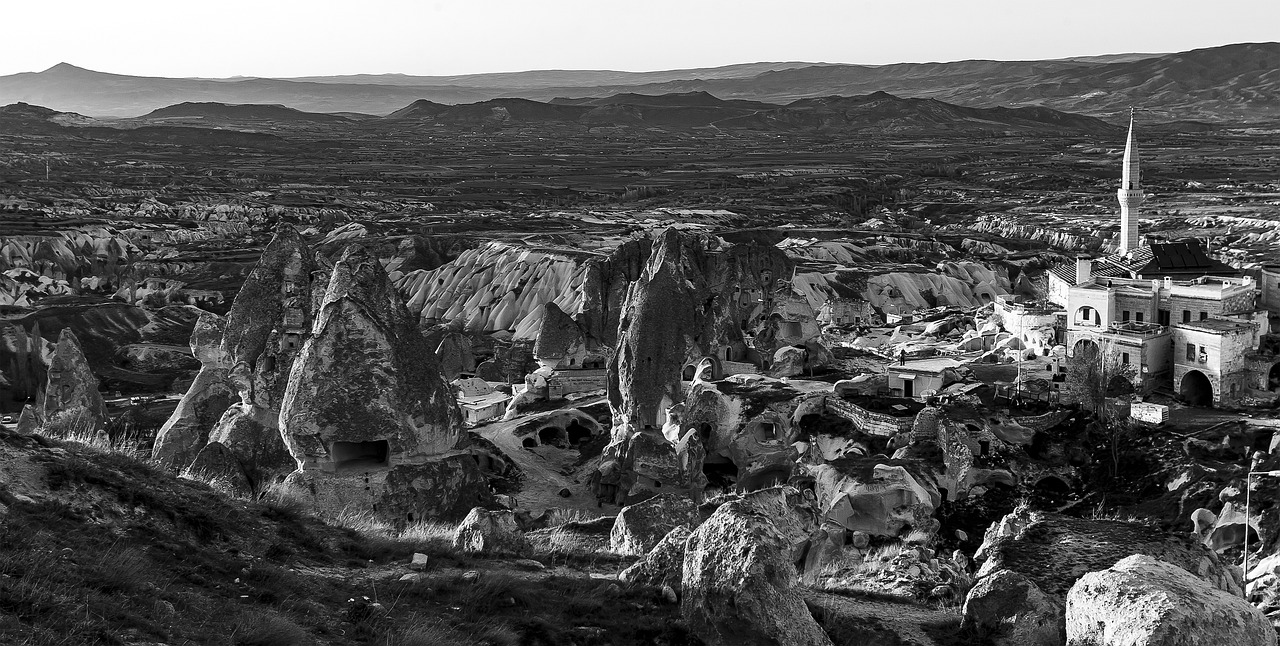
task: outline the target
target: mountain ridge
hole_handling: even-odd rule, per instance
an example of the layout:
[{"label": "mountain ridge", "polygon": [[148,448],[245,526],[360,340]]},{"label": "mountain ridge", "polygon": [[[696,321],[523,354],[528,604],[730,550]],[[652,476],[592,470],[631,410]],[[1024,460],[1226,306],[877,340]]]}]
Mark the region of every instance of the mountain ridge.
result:
[{"label": "mountain ridge", "polygon": [[503,97],[555,103],[605,98],[622,94],[655,95],[703,92],[725,101],[743,100],[783,105],[799,99],[832,96],[858,96],[880,91],[907,98],[932,98],[969,107],[1013,107],[1034,105],[1095,116],[1115,116],[1131,105],[1140,105],[1167,119],[1195,119],[1220,122],[1280,119],[1280,43],[1241,43],[1160,55],[1118,54],[1033,61],[976,60],[928,63],[900,63],[875,66],[821,63],[750,63],[719,67],[655,72],[620,72],[592,70],[539,71],[436,77],[357,75],[357,81],[329,82],[342,77],[198,79],[131,76],[92,71],[63,62],[41,72],[27,72],[0,77],[0,104],[25,102],[96,117],[133,117],[177,103],[276,104],[314,113],[352,112],[387,115],[421,99],[447,105],[474,103]]}]

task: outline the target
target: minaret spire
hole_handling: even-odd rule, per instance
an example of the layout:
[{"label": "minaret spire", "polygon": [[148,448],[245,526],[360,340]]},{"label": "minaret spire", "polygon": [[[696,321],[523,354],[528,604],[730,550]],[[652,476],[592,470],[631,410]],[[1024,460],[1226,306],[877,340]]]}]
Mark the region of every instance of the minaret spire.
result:
[{"label": "minaret spire", "polygon": [[1128,253],[1138,249],[1140,242],[1136,212],[1144,200],[1140,179],[1139,156],[1135,143],[1134,130],[1134,109],[1131,108],[1130,122],[1124,155],[1121,187],[1116,191],[1121,208],[1121,224],[1119,253]]}]

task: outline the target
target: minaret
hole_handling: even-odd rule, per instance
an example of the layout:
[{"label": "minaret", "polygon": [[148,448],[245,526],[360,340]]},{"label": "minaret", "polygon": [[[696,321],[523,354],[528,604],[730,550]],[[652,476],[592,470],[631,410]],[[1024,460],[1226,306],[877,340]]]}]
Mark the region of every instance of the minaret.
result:
[{"label": "minaret", "polygon": [[1136,212],[1142,203],[1144,198],[1140,182],[1139,157],[1135,144],[1133,125],[1134,116],[1131,108],[1131,116],[1123,163],[1122,185],[1116,193],[1121,207],[1121,224],[1119,252],[1123,254],[1129,253],[1137,249],[1139,245],[1138,225]]}]

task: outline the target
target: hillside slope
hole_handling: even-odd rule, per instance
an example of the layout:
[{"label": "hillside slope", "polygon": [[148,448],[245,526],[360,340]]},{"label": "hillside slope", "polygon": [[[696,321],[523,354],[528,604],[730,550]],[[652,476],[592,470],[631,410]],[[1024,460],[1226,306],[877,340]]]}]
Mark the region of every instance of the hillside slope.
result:
[{"label": "hillside slope", "polygon": [[[460,555],[449,546],[450,529],[421,523],[402,532],[350,517],[339,527],[301,514],[285,501],[250,502],[226,497],[202,483],[174,478],[118,451],[0,431],[0,644],[105,644],[134,645],[172,643],[246,646],[298,646],[316,644],[373,644],[403,646],[539,643],[580,643],[594,635],[608,635],[614,644],[699,644],[682,629],[678,607],[662,601],[660,591],[645,587],[611,588],[591,576],[594,567],[615,570],[617,561],[597,555],[585,560],[571,552],[544,549],[535,553],[542,563]],[[428,555],[428,566],[413,572],[407,562],[416,551]]]}]

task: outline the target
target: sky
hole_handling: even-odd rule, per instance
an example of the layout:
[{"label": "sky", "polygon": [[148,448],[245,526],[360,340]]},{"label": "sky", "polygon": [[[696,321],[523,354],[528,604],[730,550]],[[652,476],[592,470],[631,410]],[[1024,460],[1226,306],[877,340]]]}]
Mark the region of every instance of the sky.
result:
[{"label": "sky", "polygon": [[755,61],[799,61],[874,64],[982,59],[1021,60],[1132,52],[1173,52],[1240,42],[1280,40],[1280,1],[1274,0],[921,0],[277,0],[0,0],[0,75],[41,70],[62,62],[109,73],[170,77],[291,76],[381,73],[436,75],[543,69],[604,69],[640,71],[714,66]]}]

